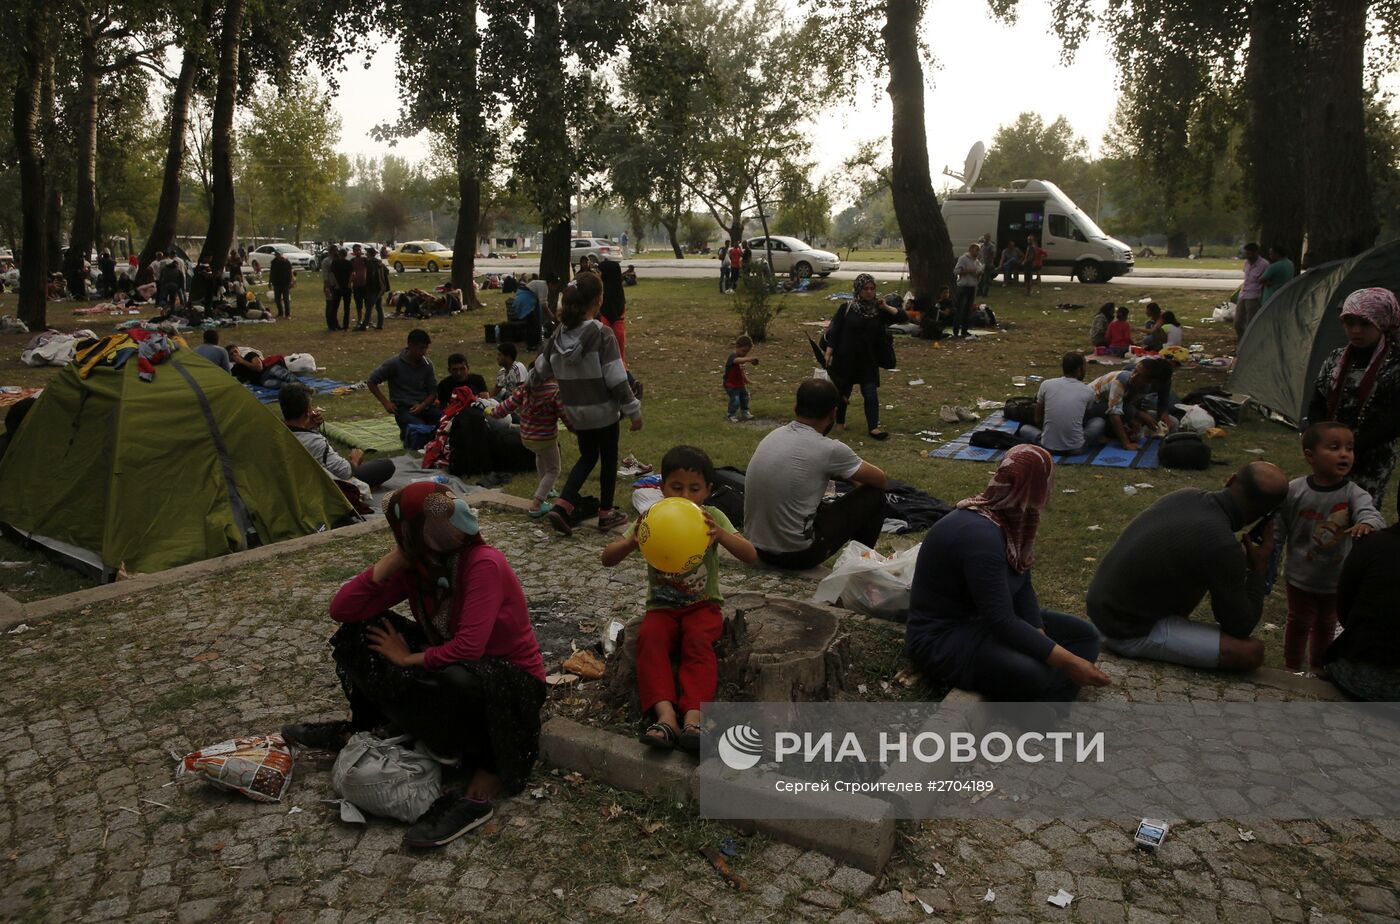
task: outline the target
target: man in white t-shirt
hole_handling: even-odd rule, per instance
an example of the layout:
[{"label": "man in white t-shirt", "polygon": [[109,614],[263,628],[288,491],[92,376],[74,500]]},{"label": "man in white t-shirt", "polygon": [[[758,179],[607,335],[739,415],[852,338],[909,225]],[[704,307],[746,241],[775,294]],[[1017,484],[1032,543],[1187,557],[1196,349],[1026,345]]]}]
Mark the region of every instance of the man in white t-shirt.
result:
[{"label": "man in white t-shirt", "polygon": [[[826,437],[834,425],[840,397],[836,387],[826,380],[808,379],[798,386],[793,422],[769,433],[758,445],[746,471],[744,532],[768,565],[800,571],[820,564],[853,538],[873,548],[885,519],[885,472],[863,460],[845,443]],[[829,480],[844,480],[856,486],[838,498],[824,499]]]},{"label": "man in white t-shirt", "polygon": [[1107,428],[1105,418],[1097,417],[1085,422],[1085,413],[1094,400],[1094,390],[1084,383],[1085,361],[1081,354],[1072,351],[1062,357],[1062,376],[1042,382],[1037,396],[1035,425],[1021,425],[1017,435],[1025,441],[1038,443],[1048,451],[1075,453],[1097,446]]}]

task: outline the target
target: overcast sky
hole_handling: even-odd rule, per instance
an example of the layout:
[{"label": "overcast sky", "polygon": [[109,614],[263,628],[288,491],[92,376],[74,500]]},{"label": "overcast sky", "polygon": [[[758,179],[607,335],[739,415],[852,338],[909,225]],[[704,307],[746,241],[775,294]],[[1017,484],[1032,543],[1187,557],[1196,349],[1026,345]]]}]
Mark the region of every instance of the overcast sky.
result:
[{"label": "overcast sky", "polygon": [[[1064,114],[1095,151],[1115,106],[1115,72],[1103,40],[1096,39],[1082,49],[1071,67],[1059,64],[1060,43],[1052,37],[1044,3],[1029,0],[1020,21],[1012,28],[993,22],[979,3],[930,0],[924,34],[939,63],[926,104],[931,167],[936,174],[945,166],[959,170],[970,145],[979,140],[989,143],[997,127],[1024,110],[1037,109],[1048,122]],[[393,46],[385,44],[373,56],[368,70],[361,59],[351,59],[341,77],[336,106],[342,120],[341,152],[378,156],[390,150],[369,136],[370,129],[397,110]],[[819,172],[834,170],[860,141],[889,135],[890,105],[882,86],[871,84],[841,105],[816,115],[813,151]],[[394,152],[415,161],[427,155],[426,143],[415,139],[400,142]]]}]

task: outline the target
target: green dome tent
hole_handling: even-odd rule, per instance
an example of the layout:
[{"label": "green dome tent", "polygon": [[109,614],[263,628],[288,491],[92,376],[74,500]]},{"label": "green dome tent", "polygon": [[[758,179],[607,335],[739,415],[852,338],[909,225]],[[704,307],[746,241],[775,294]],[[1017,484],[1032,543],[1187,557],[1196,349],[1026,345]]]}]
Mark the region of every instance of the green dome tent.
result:
[{"label": "green dome tent", "polygon": [[1328,354],[1346,344],[1339,319],[1341,306],[1347,296],[1361,288],[1384,287],[1400,294],[1400,239],[1381,244],[1355,257],[1325,264],[1299,276],[1280,289],[1251,321],[1237,348],[1236,362],[1227,384],[1232,393],[1248,395],[1252,401],[1273,411],[1295,426],[1304,419],[1318,371]]},{"label": "green dome tent", "polygon": [[190,349],[179,349],[156,368],[153,382],[140,381],[135,357],[119,368],[97,365],[85,380],[72,364],[55,376],[24,421],[0,464],[0,522],[55,552],[82,569],[108,580],[124,562],[127,571],[147,573],[324,530],[351,520],[356,515],[334,482],[284,425],[237,380]]}]

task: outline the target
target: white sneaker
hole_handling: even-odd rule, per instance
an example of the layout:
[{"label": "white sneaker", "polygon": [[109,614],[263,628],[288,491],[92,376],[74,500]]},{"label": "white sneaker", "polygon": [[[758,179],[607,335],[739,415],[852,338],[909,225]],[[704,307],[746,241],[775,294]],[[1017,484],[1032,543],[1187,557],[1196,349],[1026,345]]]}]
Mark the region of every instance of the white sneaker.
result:
[{"label": "white sneaker", "polygon": [[740,419],[736,416],[732,415],[728,415],[726,418],[727,421],[731,423],[738,423]]}]

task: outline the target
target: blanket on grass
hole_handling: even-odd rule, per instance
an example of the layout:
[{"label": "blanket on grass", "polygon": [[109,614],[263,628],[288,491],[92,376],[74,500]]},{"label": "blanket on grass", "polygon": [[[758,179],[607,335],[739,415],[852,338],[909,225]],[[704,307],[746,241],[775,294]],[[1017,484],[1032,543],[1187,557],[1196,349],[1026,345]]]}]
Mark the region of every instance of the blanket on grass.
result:
[{"label": "blanket on grass", "polygon": [[[1120,468],[1156,469],[1160,464],[1158,456],[1162,440],[1155,437],[1135,451],[1125,450],[1112,442],[1076,454],[1052,453],[1057,464],[1066,465],[1084,464]],[[973,430],[996,429],[1014,433],[1020,427],[1015,421],[1006,421],[999,410],[983,419],[971,430],[929,452],[929,458],[951,459],[982,462],[999,461],[1006,450],[974,447],[969,444]]]}]

